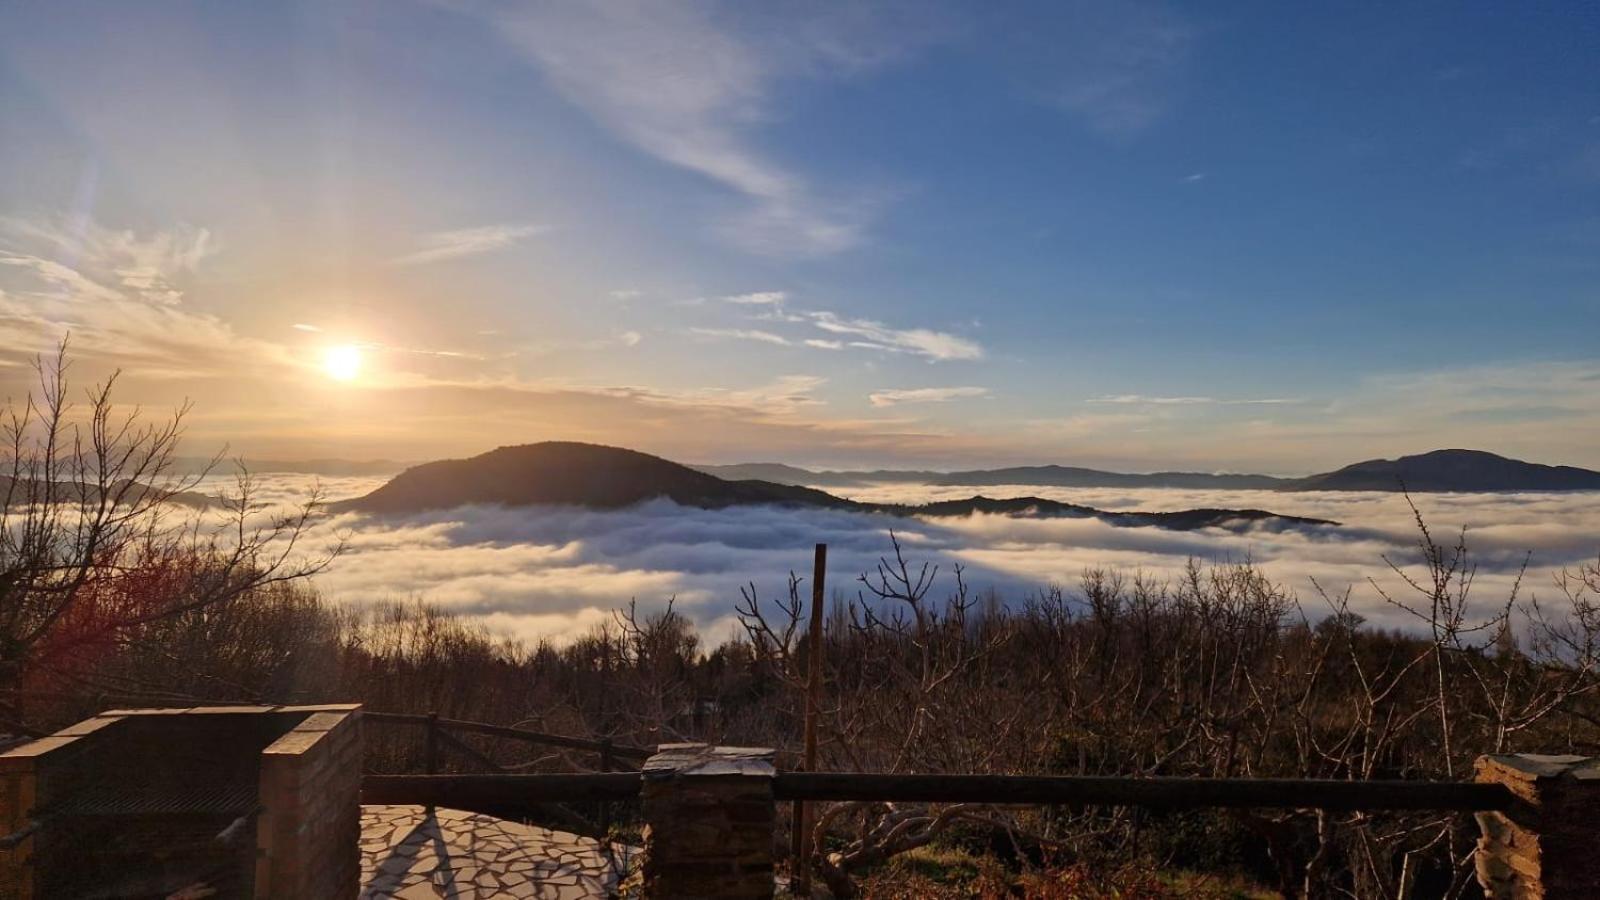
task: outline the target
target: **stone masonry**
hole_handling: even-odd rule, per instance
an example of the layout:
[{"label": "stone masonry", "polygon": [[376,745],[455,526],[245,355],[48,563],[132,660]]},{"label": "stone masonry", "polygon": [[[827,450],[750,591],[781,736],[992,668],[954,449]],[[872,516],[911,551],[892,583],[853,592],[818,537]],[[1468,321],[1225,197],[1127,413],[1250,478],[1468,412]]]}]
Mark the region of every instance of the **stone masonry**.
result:
[{"label": "stone masonry", "polygon": [[362,767],[362,749],[358,706],[328,707],[313,713],[262,752],[260,787],[263,810],[258,826],[258,854],[254,893],[257,897],[354,898],[359,891],[360,871],[359,843],[361,831],[360,791]]},{"label": "stone masonry", "polygon": [[1477,877],[1490,900],[1571,900],[1600,897],[1600,866],[1595,858],[1600,851],[1596,812],[1600,807],[1600,759],[1568,755],[1511,754],[1480,757],[1476,766],[1476,781],[1504,785],[1521,801],[1512,811],[1477,813],[1481,833],[1476,856]]},{"label": "stone masonry", "polygon": [[[217,814],[206,810],[204,798],[190,811],[191,795],[245,785],[262,810],[237,851],[237,869],[229,891],[252,883],[255,897],[355,898],[359,888],[361,746],[358,705],[321,706],[243,706],[112,710],[0,755],[0,834],[12,835],[9,847],[0,848],[0,900],[66,895],[66,885],[116,876],[106,853],[83,857],[85,818],[72,819],[73,809],[91,809],[107,799],[149,810],[163,820],[128,816],[120,830],[104,831],[116,816],[93,819],[96,834],[119,842],[118,859],[139,866],[127,845],[151,845],[150,857],[167,848],[194,847],[193,829]],[[130,892],[145,895],[165,874],[157,863],[147,872],[123,871]],[[225,846],[220,832],[206,846]]]},{"label": "stone masonry", "polygon": [[642,889],[645,897],[666,899],[701,898],[708,900],[747,900],[774,896],[773,852],[775,807],[773,797],[774,751],[762,748],[715,747],[703,744],[663,744],[644,766],[641,797],[646,828]]}]

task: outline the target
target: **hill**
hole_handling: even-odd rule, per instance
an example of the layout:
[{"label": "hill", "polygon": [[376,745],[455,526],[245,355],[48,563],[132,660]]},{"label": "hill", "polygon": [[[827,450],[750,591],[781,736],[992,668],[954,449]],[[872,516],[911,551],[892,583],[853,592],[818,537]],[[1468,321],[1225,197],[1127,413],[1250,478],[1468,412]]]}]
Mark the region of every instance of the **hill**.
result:
[{"label": "hill", "polygon": [[1062,487],[1153,487],[1232,489],[1277,489],[1292,483],[1291,479],[1263,475],[1186,472],[1124,473],[1085,468],[1055,465],[1026,466],[946,472],[923,470],[812,470],[780,463],[743,463],[739,464],[694,466],[698,471],[724,478],[754,478],[785,484],[825,487],[854,487],[878,483],[913,483],[948,486],[1044,485]]},{"label": "hill", "polygon": [[[53,497],[55,502],[73,504],[83,503],[94,504],[100,501],[101,491],[98,486],[84,482],[47,482],[31,479],[14,479],[10,476],[0,475],[0,501],[8,500],[17,504],[33,502],[40,498]],[[158,502],[196,509],[205,509],[217,502],[217,498],[198,492],[163,489],[139,482],[123,479],[110,484],[106,493],[115,501],[129,505]],[[159,501],[153,501],[152,494],[160,497]]]},{"label": "hill", "polygon": [[1517,460],[1482,451],[1458,449],[1445,449],[1391,460],[1378,459],[1361,462],[1330,472],[1294,481],[1285,489],[1299,491],[1397,491],[1403,488],[1415,492],[1483,492],[1600,490],[1600,472],[1567,466],[1550,466]]},{"label": "hill", "polygon": [[1290,480],[1263,475],[1184,472],[1120,473],[1086,468],[1055,465],[1041,465],[955,472],[942,475],[930,483],[943,486],[989,486],[1011,484],[1028,484],[1066,487],[1183,488],[1202,488],[1244,490],[1251,489],[1272,489],[1284,486]]},{"label": "hill", "polygon": [[658,457],[626,449],[573,442],[546,442],[504,447],[468,459],[436,461],[412,467],[366,496],[331,505],[329,509],[388,513],[447,508],[473,504],[530,505],[573,505],[604,509],[620,508],[662,497],[688,507],[717,508],[743,504],[767,504],[851,508],[858,505],[813,489],[760,481],[727,481]]},{"label": "hill", "polygon": [[411,468],[367,496],[330,505],[333,512],[404,513],[477,504],[522,505],[568,505],[612,510],[663,497],[684,506],[715,509],[739,505],[769,505],[835,509],[906,516],[951,517],[983,513],[1049,518],[1053,517],[1096,518],[1118,526],[1155,526],[1179,530],[1214,526],[1233,527],[1272,519],[1283,526],[1333,524],[1320,520],[1283,516],[1260,510],[1207,509],[1171,512],[1111,512],[1034,497],[996,500],[980,496],[921,505],[863,503],[840,498],[819,490],[758,480],[729,481],[661,458],[626,449],[571,442],[550,442],[501,448],[469,459],[433,462]]}]

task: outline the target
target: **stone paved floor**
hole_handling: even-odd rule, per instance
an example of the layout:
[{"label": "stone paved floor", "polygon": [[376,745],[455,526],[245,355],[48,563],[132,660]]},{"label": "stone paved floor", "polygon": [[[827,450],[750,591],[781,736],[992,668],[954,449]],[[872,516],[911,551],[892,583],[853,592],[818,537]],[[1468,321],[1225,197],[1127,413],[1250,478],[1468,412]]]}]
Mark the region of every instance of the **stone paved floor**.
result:
[{"label": "stone paved floor", "polygon": [[362,811],[362,900],[393,898],[400,900],[507,897],[564,900],[612,897],[638,851],[619,845],[606,846],[590,838],[451,809],[428,810],[418,805],[363,806]]}]

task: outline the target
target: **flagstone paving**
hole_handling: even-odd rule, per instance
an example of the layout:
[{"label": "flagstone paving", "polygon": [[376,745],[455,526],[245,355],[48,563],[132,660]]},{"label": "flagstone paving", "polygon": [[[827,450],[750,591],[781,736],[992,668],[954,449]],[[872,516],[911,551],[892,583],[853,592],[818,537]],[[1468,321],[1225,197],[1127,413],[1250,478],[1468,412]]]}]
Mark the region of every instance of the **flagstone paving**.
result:
[{"label": "flagstone paving", "polygon": [[404,805],[371,805],[362,807],[362,900],[433,900],[437,898],[537,898],[541,900],[577,900],[613,897],[635,860],[638,849],[622,845],[608,845],[591,838],[452,809]]}]

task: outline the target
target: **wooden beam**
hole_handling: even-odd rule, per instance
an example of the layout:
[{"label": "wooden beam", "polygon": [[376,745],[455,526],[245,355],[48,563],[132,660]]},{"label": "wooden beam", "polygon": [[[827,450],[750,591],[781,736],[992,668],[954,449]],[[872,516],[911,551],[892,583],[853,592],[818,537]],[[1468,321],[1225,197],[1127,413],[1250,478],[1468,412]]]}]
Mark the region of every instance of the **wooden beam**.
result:
[{"label": "wooden beam", "polygon": [[[612,756],[644,760],[653,755],[654,751],[644,748],[583,739],[471,721],[437,718],[437,725],[440,729],[481,733],[531,743],[601,753],[608,749]],[[362,721],[370,723],[426,726],[430,716],[397,713],[362,711]]]},{"label": "wooden beam", "polygon": [[363,804],[413,804],[464,808],[501,807],[554,802],[588,802],[631,799],[639,794],[641,780],[639,773],[612,773],[608,774],[546,774],[532,775],[490,774],[417,776],[371,775],[363,777],[361,798]]},{"label": "wooden beam", "polygon": [[777,774],[773,791],[777,799],[828,801],[966,802],[1005,805],[1031,804],[1133,806],[1156,808],[1315,808],[1335,810],[1440,810],[1463,811],[1503,810],[1514,804],[1512,793],[1497,785],[1446,782],[1259,779],[1145,778],[1066,776],[918,775],[789,772]]}]

